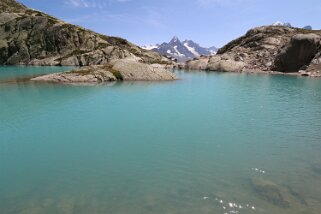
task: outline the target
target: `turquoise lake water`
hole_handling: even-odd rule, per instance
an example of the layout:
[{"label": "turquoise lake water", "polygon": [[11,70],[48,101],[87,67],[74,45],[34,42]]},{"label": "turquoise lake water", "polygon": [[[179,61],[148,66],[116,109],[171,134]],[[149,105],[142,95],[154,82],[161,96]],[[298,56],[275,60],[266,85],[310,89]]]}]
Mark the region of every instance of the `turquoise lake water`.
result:
[{"label": "turquoise lake water", "polygon": [[[321,214],[321,79],[285,76],[235,74],[231,73],[177,72],[181,80],[174,82],[135,82],[88,86],[77,86],[24,82],[15,83],[14,79],[70,69],[65,67],[52,68],[44,67],[0,67],[0,214],[7,214],[144,214],[216,214],[232,213],[249,214],[254,213]],[[269,189],[256,188],[256,180],[274,187]],[[287,202],[289,206],[282,206],[282,200]]]}]

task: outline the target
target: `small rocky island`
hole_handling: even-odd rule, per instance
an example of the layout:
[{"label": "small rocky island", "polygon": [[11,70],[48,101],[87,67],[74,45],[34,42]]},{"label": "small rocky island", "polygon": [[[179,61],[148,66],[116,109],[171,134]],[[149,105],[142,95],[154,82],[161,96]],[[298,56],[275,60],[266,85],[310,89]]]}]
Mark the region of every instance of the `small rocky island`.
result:
[{"label": "small rocky island", "polygon": [[31,79],[33,81],[41,81],[57,83],[98,83],[106,82],[123,81],[167,81],[176,80],[176,76],[171,72],[165,69],[163,65],[157,64],[152,64],[150,65],[139,62],[132,59],[123,59],[121,60],[117,60],[110,64],[100,65],[87,66],[76,69],[69,72],[51,74],[38,77]]},{"label": "small rocky island", "polygon": [[230,72],[256,72],[290,74],[294,74],[306,76],[321,76],[321,31],[281,26],[264,26],[250,30],[244,36],[232,41],[220,49],[217,54],[210,57],[201,57],[189,61],[183,66],[185,69]]}]

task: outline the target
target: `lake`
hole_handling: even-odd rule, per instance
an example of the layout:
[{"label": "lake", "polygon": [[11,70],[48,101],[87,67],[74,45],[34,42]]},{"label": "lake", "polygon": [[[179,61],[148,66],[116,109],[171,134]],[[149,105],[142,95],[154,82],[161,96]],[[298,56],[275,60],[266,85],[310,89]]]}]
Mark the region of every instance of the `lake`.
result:
[{"label": "lake", "polygon": [[321,213],[321,79],[288,76],[197,72],[177,72],[180,80],[173,82],[128,82],[87,86],[74,86],[21,81],[30,76],[72,69],[67,67],[0,67],[0,214],[89,214],[127,214],[188,214],[233,213],[246,214],[256,213],[317,214]]}]

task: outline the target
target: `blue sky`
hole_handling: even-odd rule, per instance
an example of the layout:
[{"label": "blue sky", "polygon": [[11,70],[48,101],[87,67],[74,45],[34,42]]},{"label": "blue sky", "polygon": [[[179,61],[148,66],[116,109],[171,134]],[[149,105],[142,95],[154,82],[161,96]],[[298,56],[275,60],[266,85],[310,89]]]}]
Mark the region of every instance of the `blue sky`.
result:
[{"label": "blue sky", "polygon": [[153,44],[168,41],[175,35],[182,39],[191,39],[199,43],[204,46],[216,46],[220,47],[232,40],[242,35],[251,28],[258,26],[270,24],[277,21],[288,22],[295,26],[302,27],[306,25],[312,25],[314,29],[321,29],[321,4],[320,0],[210,0],[40,0],[18,0],[22,3],[28,6],[45,12],[71,23],[79,25],[103,34],[123,37],[132,42],[139,45],[148,44]]}]

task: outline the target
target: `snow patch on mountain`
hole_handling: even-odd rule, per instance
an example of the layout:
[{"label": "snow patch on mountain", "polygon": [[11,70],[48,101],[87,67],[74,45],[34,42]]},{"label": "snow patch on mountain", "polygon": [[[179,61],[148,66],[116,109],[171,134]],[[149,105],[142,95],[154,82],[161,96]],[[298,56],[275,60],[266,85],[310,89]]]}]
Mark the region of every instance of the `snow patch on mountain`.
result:
[{"label": "snow patch on mountain", "polygon": [[195,49],[194,47],[190,47],[186,41],[184,44],[184,45],[187,49],[197,57],[201,56],[200,55]]},{"label": "snow patch on mountain", "polygon": [[152,50],[159,47],[159,45],[146,45],[141,47],[144,49],[147,50]]},{"label": "snow patch on mountain", "polygon": [[271,25],[274,26],[281,26],[292,27],[291,23],[287,23],[279,21],[277,21]]}]

